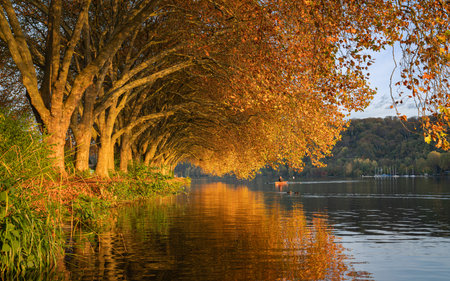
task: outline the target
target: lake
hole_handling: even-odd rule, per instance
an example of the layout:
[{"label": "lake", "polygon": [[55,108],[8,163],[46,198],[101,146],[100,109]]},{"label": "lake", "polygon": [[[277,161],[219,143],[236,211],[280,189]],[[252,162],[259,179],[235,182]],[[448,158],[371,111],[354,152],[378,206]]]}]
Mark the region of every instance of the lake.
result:
[{"label": "lake", "polygon": [[73,280],[354,280],[450,280],[450,179],[416,178],[364,178],[357,180],[336,180],[304,181],[279,188],[263,179],[249,183],[235,182],[213,182],[209,180],[193,180],[190,191],[185,194],[135,203],[121,207],[114,216],[110,227],[106,228],[78,243],[73,255],[66,259],[67,278]]}]

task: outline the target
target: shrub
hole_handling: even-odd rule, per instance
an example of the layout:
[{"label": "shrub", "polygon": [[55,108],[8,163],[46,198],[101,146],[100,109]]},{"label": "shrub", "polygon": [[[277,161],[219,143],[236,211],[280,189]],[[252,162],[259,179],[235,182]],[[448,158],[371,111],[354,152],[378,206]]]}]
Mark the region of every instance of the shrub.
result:
[{"label": "shrub", "polygon": [[80,194],[73,202],[73,212],[74,218],[82,222],[86,225],[92,226],[96,226],[106,215],[107,211],[110,207],[110,203],[108,201],[91,196]]},{"label": "shrub", "polygon": [[149,198],[156,195],[169,194],[175,194],[183,190],[183,183],[173,183],[169,182],[174,176],[163,175],[157,168],[137,164],[132,166],[131,166],[127,174],[122,174],[123,180],[121,181],[114,182],[108,186],[108,191],[112,193],[118,200],[131,200]]}]

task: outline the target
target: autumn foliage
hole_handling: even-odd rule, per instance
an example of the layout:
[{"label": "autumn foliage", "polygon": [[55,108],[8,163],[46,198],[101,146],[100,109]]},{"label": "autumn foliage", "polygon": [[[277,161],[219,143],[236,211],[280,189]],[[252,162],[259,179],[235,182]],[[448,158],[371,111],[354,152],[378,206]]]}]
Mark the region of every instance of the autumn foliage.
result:
[{"label": "autumn foliage", "polygon": [[426,142],[434,141],[439,148],[448,149],[449,108],[448,85],[449,53],[449,5],[442,0],[398,1],[297,1],[206,0],[114,1],[24,1],[2,0],[0,4],[0,47],[10,52],[0,57],[5,68],[0,78],[17,66],[22,77],[21,87],[25,89],[38,121],[49,135],[48,143],[52,145],[55,168],[64,173],[64,145],[71,135],[76,148],[76,169],[87,170],[89,155],[93,143],[98,149],[97,175],[105,177],[115,168],[115,158],[121,160],[120,169],[125,171],[132,160],[170,170],[180,161],[188,161],[200,165],[205,171],[216,174],[234,173],[237,177],[250,177],[265,165],[287,164],[300,171],[306,157],[319,167],[347,125],[344,112],[365,109],[375,92],[368,86],[368,66],[374,62],[367,51],[375,52],[389,46],[401,46],[403,55],[399,65],[402,79],[398,83],[401,99],[410,98],[416,101],[419,115],[423,117]]}]

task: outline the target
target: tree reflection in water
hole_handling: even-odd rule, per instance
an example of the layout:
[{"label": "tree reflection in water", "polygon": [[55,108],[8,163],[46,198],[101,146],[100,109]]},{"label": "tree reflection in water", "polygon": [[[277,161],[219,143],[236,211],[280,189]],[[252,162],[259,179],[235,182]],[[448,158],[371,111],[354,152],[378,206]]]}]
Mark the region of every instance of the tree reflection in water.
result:
[{"label": "tree reflection in water", "polygon": [[220,183],[213,183],[192,191],[189,195],[159,199],[122,208],[114,227],[98,236],[98,243],[90,244],[92,248],[87,250],[86,246],[77,248],[75,256],[68,265],[69,274],[73,280],[87,279],[118,280],[311,280],[343,280],[355,278],[341,244],[336,243],[336,239],[327,223],[327,217],[322,214],[315,215],[313,219],[307,221],[301,203],[291,210],[283,209],[277,202],[268,207],[264,202],[263,193],[253,192],[244,187],[233,187]]}]

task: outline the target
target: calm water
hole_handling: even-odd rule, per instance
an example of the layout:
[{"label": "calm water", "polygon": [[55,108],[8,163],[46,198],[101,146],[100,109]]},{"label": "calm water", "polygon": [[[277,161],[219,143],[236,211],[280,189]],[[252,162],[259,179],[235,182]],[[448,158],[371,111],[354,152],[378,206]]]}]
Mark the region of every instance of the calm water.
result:
[{"label": "calm water", "polygon": [[79,241],[74,251],[74,256],[67,260],[68,276],[73,280],[349,280],[353,278],[361,280],[450,280],[450,181],[421,178],[399,178],[395,179],[366,179],[347,181],[307,181],[291,184],[281,190],[262,180],[247,184],[231,184],[194,181],[188,194],[125,206],[115,216],[111,227],[85,241]]}]

